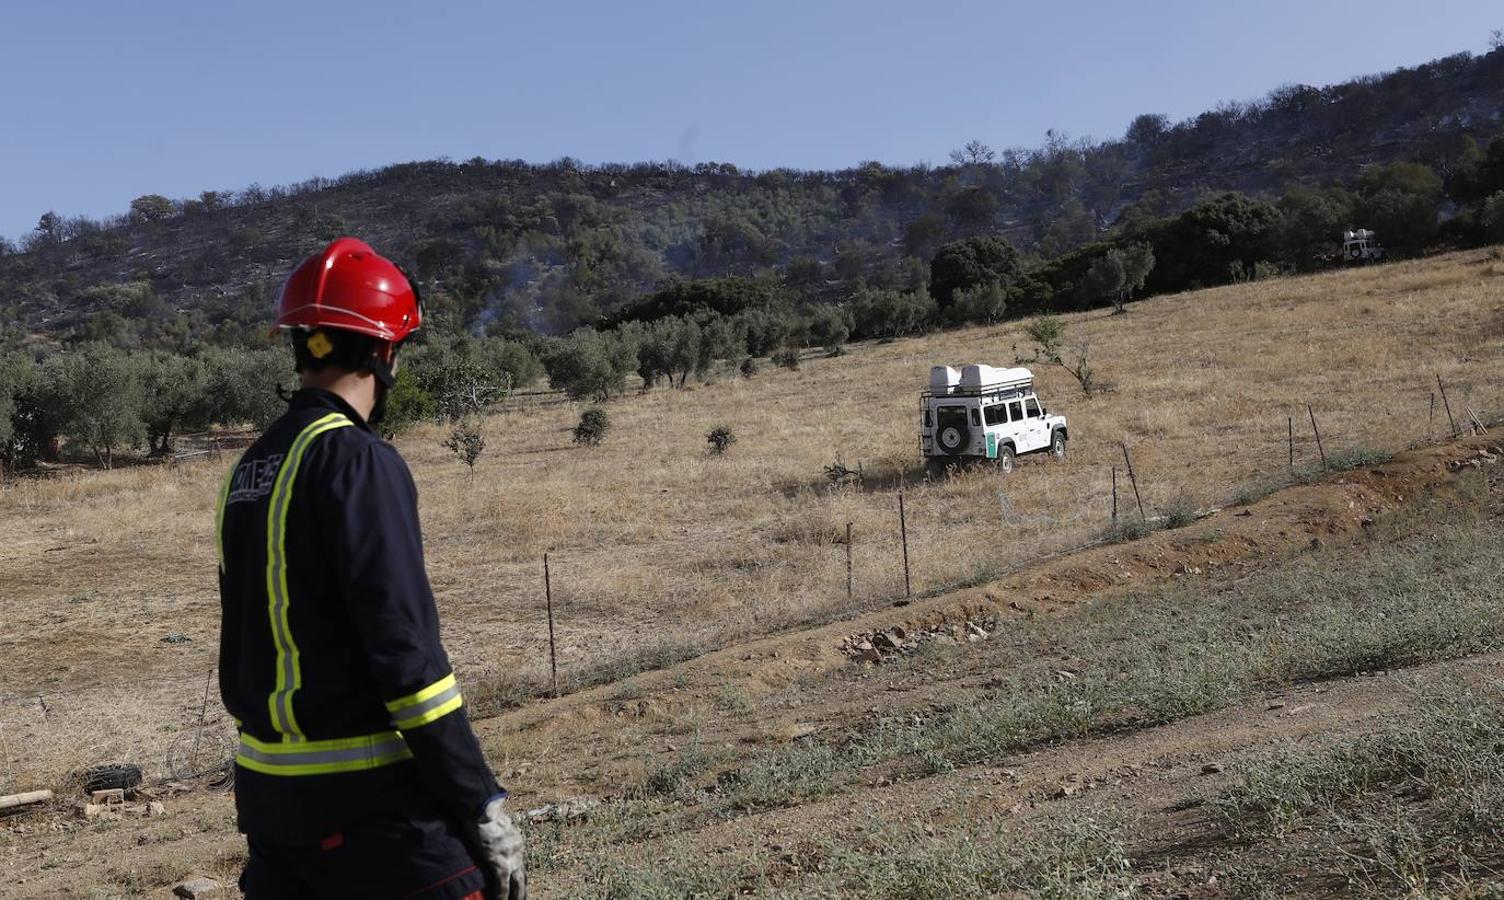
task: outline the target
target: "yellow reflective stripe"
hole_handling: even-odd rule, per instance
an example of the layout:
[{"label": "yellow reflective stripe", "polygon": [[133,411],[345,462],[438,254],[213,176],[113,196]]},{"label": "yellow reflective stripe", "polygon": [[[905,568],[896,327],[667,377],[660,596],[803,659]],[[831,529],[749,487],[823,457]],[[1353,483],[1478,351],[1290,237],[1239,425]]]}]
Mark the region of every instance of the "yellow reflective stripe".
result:
[{"label": "yellow reflective stripe", "polygon": [[216,512],[216,545],[219,567],[222,573],[225,566],[223,535],[224,518],[227,505],[230,488],[233,482],[234,475],[238,468],[240,460],[238,458],[226,474],[219,496]]},{"label": "yellow reflective stripe", "polygon": [[445,691],[456,684],[455,674],[451,673],[415,693],[386,702],[386,707],[388,711],[394,714],[398,713],[405,707],[424,702]]},{"label": "yellow reflective stripe", "polygon": [[463,702],[455,676],[451,673],[415,693],[384,704],[392,716],[393,724],[400,729],[410,729],[431,723],[461,707]]},{"label": "yellow reflective stripe", "polygon": [[368,770],[411,759],[412,753],[399,733],[393,731],[357,737],[327,740],[273,743],[258,740],[242,733],[235,762],[245,768],[268,775],[287,776],[317,775]]},{"label": "yellow reflective stripe", "polygon": [[304,741],[293,711],[293,695],[301,686],[300,654],[291,632],[289,617],[290,599],[287,586],[286,539],[287,512],[290,505],[293,484],[304,453],[314,438],[327,431],[354,425],[344,414],[331,413],[306,426],[294,441],[279,470],[273,486],[268,514],[267,573],[268,612],[277,653],[275,691],[267,698],[272,726],[288,740]]},{"label": "yellow reflective stripe", "polygon": [[464,698],[456,691],[453,696],[442,703],[408,718],[397,719],[394,715],[394,723],[398,728],[408,730],[431,723],[449,714],[462,707]]}]

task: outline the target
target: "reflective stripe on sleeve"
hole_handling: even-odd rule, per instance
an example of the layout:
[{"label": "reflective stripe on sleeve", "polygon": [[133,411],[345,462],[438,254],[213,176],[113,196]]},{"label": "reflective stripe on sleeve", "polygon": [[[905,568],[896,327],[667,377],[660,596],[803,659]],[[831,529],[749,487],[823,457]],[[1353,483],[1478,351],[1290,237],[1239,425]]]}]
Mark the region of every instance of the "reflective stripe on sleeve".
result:
[{"label": "reflective stripe on sleeve", "polygon": [[392,717],[393,723],[398,729],[410,729],[431,723],[460,708],[464,703],[454,675],[451,673],[415,693],[386,703],[387,708]]},{"label": "reflective stripe on sleeve", "polygon": [[247,769],[268,775],[287,776],[316,775],[369,770],[411,759],[412,753],[399,733],[392,731],[351,738],[283,743],[264,742],[242,733],[236,763]]},{"label": "reflective stripe on sleeve", "polygon": [[303,741],[303,736],[293,711],[293,695],[301,686],[299,650],[292,636],[288,614],[290,602],[287,580],[286,539],[287,515],[296,475],[305,451],[314,438],[327,431],[354,425],[344,414],[331,413],[306,426],[295,439],[282,463],[275,480],[268,512],[267,567],[266,573],[269,617],[276,654],[276,687],[267,700],[272,726],[289,741]]}]

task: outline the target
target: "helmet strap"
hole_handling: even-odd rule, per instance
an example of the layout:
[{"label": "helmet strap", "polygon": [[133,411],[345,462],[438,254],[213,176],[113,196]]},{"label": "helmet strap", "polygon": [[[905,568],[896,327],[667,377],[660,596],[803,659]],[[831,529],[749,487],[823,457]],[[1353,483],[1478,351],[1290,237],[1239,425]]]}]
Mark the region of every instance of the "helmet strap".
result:
[{"label": "helmet strap", "polygon": [[392,346],[390,350],[390,360],[383,359],[380,351],[374,352],[366,359],[365,368],[373,374],[378,383],[375,402],[367,423],[374,425],[379,423],[384,416],[388,397],[395,383],[393,365],[398,347]]}]

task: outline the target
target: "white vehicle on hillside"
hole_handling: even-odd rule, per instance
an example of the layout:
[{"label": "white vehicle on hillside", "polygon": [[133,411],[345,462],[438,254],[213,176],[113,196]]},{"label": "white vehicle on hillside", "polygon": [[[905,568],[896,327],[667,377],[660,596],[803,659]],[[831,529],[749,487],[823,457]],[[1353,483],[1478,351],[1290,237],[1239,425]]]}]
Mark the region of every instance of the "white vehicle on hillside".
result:
[{"label": "white vehicle on hillside", "polygon": [[1385,250],[1378,241],[1375,232],[1367,229],[1345,230],[1342,256],[1347,261],[1353,263],[1382,261],[1385,257]]},{"label": "white vehicle on hillside", "polygon": [[1065,416],[1050,415],[1034,391],[1032,372],[1026,368],[999,368],[976,364],[962,367],[936,366],[932,369],[929,389],[921,394],[920,448],[928,468],[934,473],[955,465],[982,460],[990,461],[1004,472],[1012,472],[1017,455],[1044,452],[1063,460],[1069,435]]}]

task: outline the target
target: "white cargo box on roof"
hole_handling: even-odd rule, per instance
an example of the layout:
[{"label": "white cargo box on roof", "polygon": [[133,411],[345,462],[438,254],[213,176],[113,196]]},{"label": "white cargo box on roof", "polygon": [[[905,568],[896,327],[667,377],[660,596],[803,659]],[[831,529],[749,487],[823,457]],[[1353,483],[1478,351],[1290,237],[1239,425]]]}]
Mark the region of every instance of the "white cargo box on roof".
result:
[{"label": "white cargo box on roof", "polygon": [[970,393],[1014,387],[1024,387],[1032,383],[1032,372],[1026,368],[999,368],[986,365],[975,364],[965,366],[962,370],[959,387],[963,392]]},{"label": "white cargo box on roof", "polygon": [[956,368],[949,366],[934,366],[931,371],[930,390],[936,394],[949,394],[960,384],[961,372]]}]

